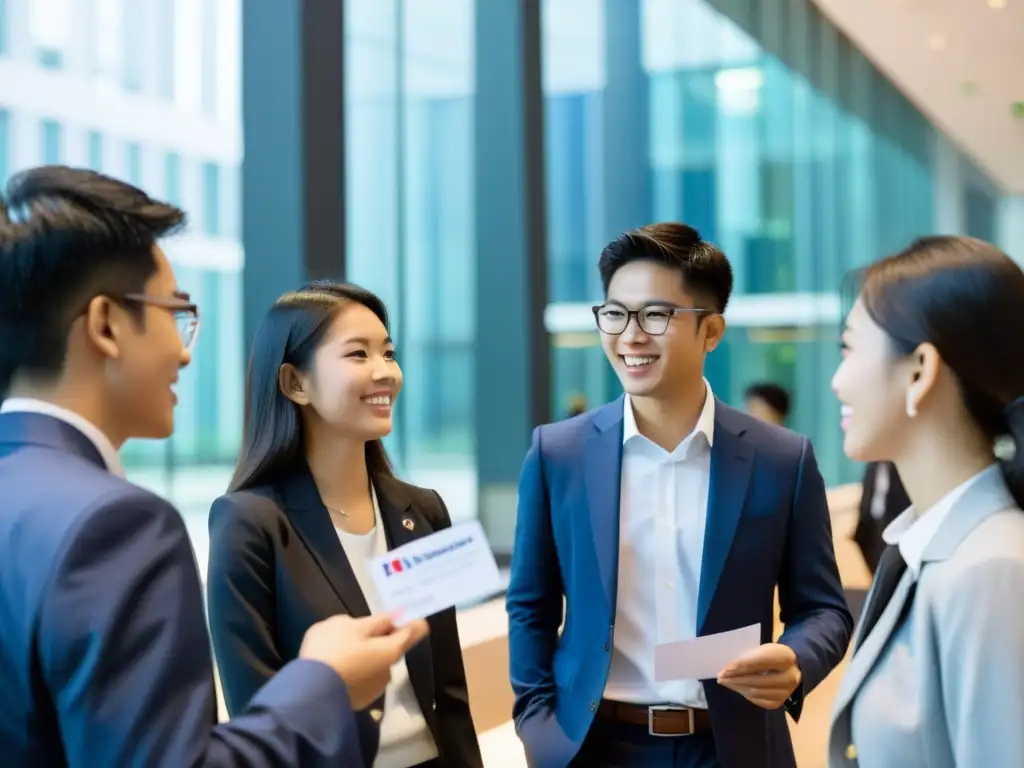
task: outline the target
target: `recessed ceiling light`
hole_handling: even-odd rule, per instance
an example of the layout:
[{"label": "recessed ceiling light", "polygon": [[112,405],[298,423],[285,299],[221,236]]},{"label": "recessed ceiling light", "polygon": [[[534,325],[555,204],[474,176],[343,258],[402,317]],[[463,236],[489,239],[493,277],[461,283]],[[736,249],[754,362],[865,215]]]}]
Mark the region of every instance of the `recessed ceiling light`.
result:
[{"label": "recessed ceiling light", "polygon": [[936,51],[940,51],[946,49],[946,38],[940,34],[932,34],[928,40],[928,45],[931,50]]},{"label": "recessed ceiling light", "polygon": [[988,0],[988,6],[995,10],[1000,10],[1005,8],[1007,4],[1007,0]]}]

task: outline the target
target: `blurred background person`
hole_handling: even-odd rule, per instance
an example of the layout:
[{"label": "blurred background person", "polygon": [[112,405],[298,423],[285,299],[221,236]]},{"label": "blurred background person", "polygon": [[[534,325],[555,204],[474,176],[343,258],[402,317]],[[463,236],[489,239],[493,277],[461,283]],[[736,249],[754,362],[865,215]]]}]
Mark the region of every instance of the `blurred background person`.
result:
[{"label": "blurred background person", "polygon": [[866,563],[872,574],[876,571],[880,557],[885,547],[882,534],[886,527],[910,506],[910,501],[900,479],[894,463],[887,461],[869,463],[864,474],[857,524],[852,537],[860,550]]},{"label": "blurred background person", "polygon": [[[1024,373],[1024,273],[1007,255],[983,241],[962,237],[926,237],[867,269],[861,294],[848,315],[843,334],[843,358],[832,381],[840,402],[845,453],[853,460],[895,463],[913,505],[884,530],[885,549],[855,638],[853,656],[834,702],[829,751],[830,766],[860,765],[881,768],[1024,766],[1024,617],[1018,607],[1024,588]],[[995,441],[1008,434],[1019,447],[1012,462],[1002,464],[994,454]]]},{"label": "blurred background person", "polygon": [[770,382],[757,382],[748,387],[744,396],[745,410],[750,414],[765,421],[784,427],[790,411],[790,395],[784,388],[777,384]]},{"label": "blurred background person", "polygon": [[[246,389],[246,417],[242,452],[228,494],[216,500],[211,511],[208,591],[211,628],[228,710],[236,713],[261,685],[297,655],[303,634],[312,623],[338,612],[361,616],[383,609],[368,564],[389,550],[452,525],[447,509],[437,492],[402,482],[395,475],[381,439],[392,431],[392,412],[403,381],[383,302],[375,295],[353,284],[320,282],[281,297],[269,311],[255,336]],[[427,619],[433,634],[394,666],[385,694],[358,718],[365,763],[383,768],[436,767],[479,768],[482,762],[469,702],[455,609],[448,609]]]},{"label": "blurred background person", "polygon": [[570,418],[580,415],[586,412],[588,408],[586,397],[580,393],[574,393],[570,398],[567,413],[567,417]]}]

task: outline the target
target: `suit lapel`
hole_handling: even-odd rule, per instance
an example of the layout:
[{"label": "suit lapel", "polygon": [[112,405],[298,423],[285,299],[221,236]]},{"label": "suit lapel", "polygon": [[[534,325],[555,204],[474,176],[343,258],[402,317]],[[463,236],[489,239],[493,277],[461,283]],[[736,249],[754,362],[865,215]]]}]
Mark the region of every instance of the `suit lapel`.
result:
[{"label": "suit lapel", "polygon": [[[405,485],[391,476],[379,475],[372,478],[389,550],[391,550],[433,533],[434,529],[427,510],[415,505]],[[429,636],[406,653],[406,660],[410,681],[421,709],[428,723],[432,723],[434,696],[433,654]],[[428,624],[435,620],[428,617]]]},{"label": "suit lapel", "polygon": [[[833,711],[839,714],[848,706],[874,666],[893,632],[898,626],[906,604],[916,582],[914,574],[908,569],[903,575],[892,597],[880,616],[876,625],[866,637],[860,637],[860,628],[855,639],[855,649],[834,704]],[[868,602],[874,596],[869,593]]]},{"label": "suit lapel", "polygon": [[[1016,505],[998,467],[991,467],[973,481],[954,504],[926,547],[922,556],[922,578],[929,562],[940,562],[953,556],[960,544],[979,524],[992,515]],[[918,579],[909,567],[901,579],[890,601],[869,634],[863,637],[863,623],[859,623],[854,639],[854,652],[833,706],[834,721],[842,717],[884,650],[892,634],[897,628]],[[873,586],[867,598],[869,604],[873,598],[875,590]]]},{"label": "suit lapel", "polygon": [[742,438],[745,427],[734,422],[727,407],[716,400],[714,436],[711,457],[708,505],[698,599],[698,635],[703,626],[723,571],[741,516],[752,472],[754,450],[750,443]]},{"label": "suit lapel", "polygon": [[369,608],[346,556],[328,512],[321,499],[312,476],[304,462],[301,467],[295,470],[283,484],[284,506],[299,536],[315,559],[350,615],[360,617],[369,615]]},{"label": "suit lapel", "polygon": [[584,447],[585,481],[591,529],[599,568],[601,582],[610,610],[614,611],[616,600],[619,534],[621,464],[622,456],[623,422],[624,397],[620,397],[597,412],[593,420],[594,431],[587,439]]}]

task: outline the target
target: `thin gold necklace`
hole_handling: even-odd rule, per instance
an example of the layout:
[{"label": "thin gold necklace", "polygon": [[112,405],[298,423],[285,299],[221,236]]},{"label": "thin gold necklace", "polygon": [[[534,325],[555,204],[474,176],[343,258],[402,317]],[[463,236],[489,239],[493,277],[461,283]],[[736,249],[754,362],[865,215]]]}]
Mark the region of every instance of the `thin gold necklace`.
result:
[{"label": "thin gold necklace", "polygon": [[334,512],[341,516],[342,518],[347,519],[350,517],[350,513],[342,509],[333,507],[325,503],[325,507],[327,508],[329,512]]}]

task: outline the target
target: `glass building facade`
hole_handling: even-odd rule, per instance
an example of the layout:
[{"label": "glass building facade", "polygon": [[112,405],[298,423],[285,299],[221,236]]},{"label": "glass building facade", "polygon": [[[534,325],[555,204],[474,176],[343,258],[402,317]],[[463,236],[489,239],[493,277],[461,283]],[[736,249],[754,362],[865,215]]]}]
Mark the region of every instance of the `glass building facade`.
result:
[{"label": "glass building facade", "polygon": [[[794,394],[793,428],[810,436],[829,484],[854,480],[861,469],[844,459],[830,377],[838,361],[839,287],[845,273],[945,224],[941,211],[956,209],[954,229],[995,241],[1001,194],[954,148],[938,162],[936,148],[949,142],[808,0],[344,0],[343,4],[247,3],[236,0],[39,0],[65,23],[43,23],[32,0],[0,2],[0,176],[47,161],[90,166],[139,184],[189,209],[192,231],[167,245],[183,286],[200,304],[204,326],[192,365],[181,378],[177,433],[169,442],[128,444],[124,457],[133,477],[174,498],[184,508],[204,563],[205,516],[211,500],[224,490],[240,440],[246,344],[273,297],[313,277],[344,277],[379,293],[388,305],[406,382],[388,447],[405,478],[440,490],[456,520],[481,517],[498,552],[511,547],[517,475],[534,425],[563,416],[574,400],[598,406],[620,392],[602,353],[589,309],[601,294],[595,263],[603,245],[623,230],[660,220],[686,221],[722,247],[734,265],[736,285],[725,343],[708,358],[708,377],[721,400],[739,405],[746,385],[762,379],[780,383]],[[53,94],[43,110],[29,93]]]}]

